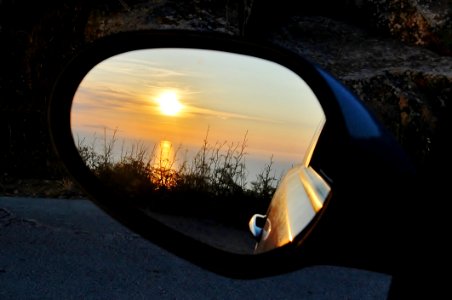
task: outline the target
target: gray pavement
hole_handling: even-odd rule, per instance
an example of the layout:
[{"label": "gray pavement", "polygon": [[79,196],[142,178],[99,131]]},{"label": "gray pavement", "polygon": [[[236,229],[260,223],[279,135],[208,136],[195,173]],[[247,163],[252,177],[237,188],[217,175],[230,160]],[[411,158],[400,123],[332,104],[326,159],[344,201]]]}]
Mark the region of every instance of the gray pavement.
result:
[{"label": "gray pavement", "polygon": [[201,269],[161,249],[128,230],[100,210],[89,201],[84,199],[76,200],[0,197],[0,299],[205,299],[386,299],[391,279],[388,275],[359,270],[327,266],[310,267],[299,271],[274,277],[255,280],[238,280],[226,278]]}]

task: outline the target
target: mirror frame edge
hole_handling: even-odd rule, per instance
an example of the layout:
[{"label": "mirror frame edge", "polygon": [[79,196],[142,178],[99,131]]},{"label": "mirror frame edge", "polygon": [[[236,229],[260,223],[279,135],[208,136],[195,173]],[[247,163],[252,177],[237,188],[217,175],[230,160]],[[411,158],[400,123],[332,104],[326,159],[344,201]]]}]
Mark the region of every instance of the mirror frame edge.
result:
[{"label": "mirror frame edge", "polygon": [[[161,247],[195,264],[218,274],[238,278],[257,278],[280,274],[314,264],[322,264],[324,259],[303,254],[315,252],[316,242],[309,242],[310,248],[302,247],[316,231],[314,228],[327,208],[329,201],[325,202],[324,208],[307,229],[312,234],[295,239],[293,243],[270,252],[257,255],[234,254],[217,249],[192,239],[154,220],[150,220],[130,207],[126,207],[110,193],[99,188],[99,182],[76,157],[79,157],[71,135],[70,116],[72,99],[80,82],[89,70],[99,62],[116,54],[139,49],[169,47],[209,49],[242,54],[261,58],[275,62],[293,71],[309,85],[319,100],[326,118],[325,129],[334,124],[336,134],[335,141],[348,139],[345,122],[330,86],[314,65],[299,55],[272,44],[247,40],[223,34],[202,33],[189,31],[146,30],[146,31],[125,32],[108,36],[90,44],[83,50],[64,68],[51,93],[48,117],[51,138],[55,151],[69,173],[83,188],[95,204],[121,223]],[[292,261],[295,254],[297,261]],[[332,188],[334,194],[334,181]]]}]

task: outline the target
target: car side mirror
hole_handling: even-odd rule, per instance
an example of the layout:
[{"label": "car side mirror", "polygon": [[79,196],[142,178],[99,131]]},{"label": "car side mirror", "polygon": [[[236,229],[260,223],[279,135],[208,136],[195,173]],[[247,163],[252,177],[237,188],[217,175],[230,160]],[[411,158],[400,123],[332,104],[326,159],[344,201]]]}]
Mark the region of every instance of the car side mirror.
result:
[{"label": "car side mirror", "polygon": [[[49,109],[49,126],[55,149],[68,171],[98,206],[122,223],[151,241],[174,253],[214,272],[237,277],[260,277],[322,262],[357,265],[364,264],[366,257],[357,254],[375,255],[374,251],[389,250],[371,238],[361,238],[362,245],[354,249],[355,240],[365,229],[374,234],[375,224],[365,227],[379,211],[385,211],[390,200],[399,195],[393,183],[381,185],[384,175],[387,181],[404,176],[406,181],[413,172],[409,160],[392,137],[361,102],[332,76],[296,54],[277,47],[220,35],[165,31],[158,31],[118,34],[101,40],[77,56],[65,69],[54,88]],[[346,247],[338,251],[326,249],[337,242],[338,231],[343,236]],[[373,199],[391,191],[391,197],[377,205]],[[359,220],[361,228],[349,227],[353,220]],[[353,249],[354,261],[350,260],[345,249]],[[367,192],[376,186],[380,188],[373,196]]]}]

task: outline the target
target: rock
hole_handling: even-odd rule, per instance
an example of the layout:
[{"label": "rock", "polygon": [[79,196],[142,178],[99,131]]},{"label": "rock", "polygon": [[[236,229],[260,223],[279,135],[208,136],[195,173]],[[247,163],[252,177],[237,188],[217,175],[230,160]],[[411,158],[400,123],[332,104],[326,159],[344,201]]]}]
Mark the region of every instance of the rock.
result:
[{"label": "rock", "polygon": [[449,0],[361,0],[354,1],[357,6],[369,11],[377,29],[387,31],[393,36],[407,43],[426,47],[445,55],[452,55],[452,2]]},{"label": "rock", "polygon": [[377,116],[412,156],[419,167],[424,168],[427,164],[446,142],[443,137],[450,123],[452,94],[452,57],[444,56],[422,47],[408,45],[393,38],[372,34],[363,29],[328,18],[311,16],[309,17],[293,17],[267,35],[267,39],[302,55],[331,73],[339,79],[372,109]]},{"label": "rock", "polygon": [[149,1],[143,1],[136,4],[128,6],[128,10],[121,7],[107,13],[104,6],[97,6],[91,11],[86,28],[85,35],[87,41],[92,41],[100,37],[115,33],[133,30],[152,29],[164,30],[167,29],[178,29],[202,31],[212,31],[224,33],[232,35],[239,35],[241,29],[240,22],[241,14],[245,9],[244,5],[239,5],[240,1],[235,2],[231,1],[200,1],[184,2],[171,0],[155,2],[150,5]]}]

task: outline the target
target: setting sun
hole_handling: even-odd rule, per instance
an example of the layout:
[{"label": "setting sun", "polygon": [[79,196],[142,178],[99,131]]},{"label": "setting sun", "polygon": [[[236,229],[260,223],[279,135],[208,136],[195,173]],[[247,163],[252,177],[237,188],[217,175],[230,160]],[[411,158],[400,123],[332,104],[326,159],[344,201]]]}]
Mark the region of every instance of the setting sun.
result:
[{"label": "setting sun", "polygon": [[159,103],[159,108],[162,114],[170,116],[174,116],[178,114],[181,110],[183,106],[182,105],[179,101],[177,96],[175,92],[163,92],[157,99],[158,105]]}]

